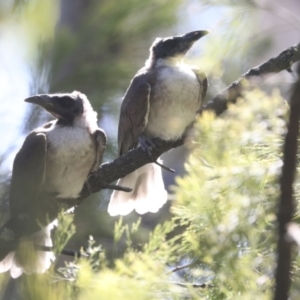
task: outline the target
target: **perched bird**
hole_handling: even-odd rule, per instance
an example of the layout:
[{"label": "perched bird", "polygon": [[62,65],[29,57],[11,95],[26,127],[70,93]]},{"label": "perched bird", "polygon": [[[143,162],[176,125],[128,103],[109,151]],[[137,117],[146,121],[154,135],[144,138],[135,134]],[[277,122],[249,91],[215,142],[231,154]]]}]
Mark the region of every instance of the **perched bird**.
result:
[{"label": "perched bird", "polygon": [[[119,156],[127,152],[127,151],[140,145],[146,150],[151,143],[150,139],[155,137],[167,140],[177,140],[183,135],[187,127],[191,125],[204,100],[207,88],[207,79],[204,73],[197,68],[183,63],[182,60],[195,41],[206,35],[209,31],[195,31],[183,35],[165,38],[156,38],[150,49],[150,56],[146,62],[144,67],[137,72],[125,94],[121,107],[118,131],[118,138]],[[138,213],[143,214],[147,212],[157,212],[167,200],[167,193],[164,186],[160,167],[156,164],[150,163],[140,168],[119,180],[117,184],[129,187],[134,190],[130,193],[115,190],[112,194],[108,208],[109,215],[126,215],[135,209]]]},{"label": "perched bird", "polygon": [[[10,191],[10,210],[11,218],[28,218],[28,210],[36,209],[33,214],[39,218],[39,205],[53,201],[59,198],[77,198],[81,191],[90,173],[97,170],[100,165],[106,144],[106,135],[97,125],[97,115],[86,96],[77,91],[67,94],[48,94],[38,95],[25,99],[26,102],[37,104],[53,115],[56,119],[34,130],[27,136],[23,145],[14,160]],[[23,273],[44,273],[50,266],[51,262],[54,258],[52,252],[34,250],[33,259],[28,260],[21,249],[7,253],[0,249],[0,273],[9,270],[14,279]],[[28,237],[19,236],[21,241],[26,240],[32,242],[34,246],[52,246],[50,231],[54,224],[50,224],[44,228]],[[5,249],[5,237],[1,236],[0,241],[0,248]]]}]

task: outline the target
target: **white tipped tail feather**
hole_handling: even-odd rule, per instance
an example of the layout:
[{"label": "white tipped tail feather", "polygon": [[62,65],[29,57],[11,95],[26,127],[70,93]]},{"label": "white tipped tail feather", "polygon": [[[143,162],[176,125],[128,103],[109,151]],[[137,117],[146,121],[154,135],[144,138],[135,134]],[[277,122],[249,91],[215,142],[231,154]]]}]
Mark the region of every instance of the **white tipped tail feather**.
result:
[{"label": "white tipped tail feather", "polygon": [[142,214],[149,212],[155,213],[167,202],[167,191],[165,190],[162,175],[161,167],[153,163],[151,163],[142,167],[122,178],[116,183],[119,185],[132,188],[133,192],[114,191],[111,196],[108,208],[108,212],[111,216],[122,215],[127,215],[135,209],[137,213]]},{"label": "white tipped tail feather", "polygon": [[[37,251],[32,248],[34,245],[38,245],[43,246],[52,247],[51,232],[54,225],[54,221],[45,228],[38,232],[32,235],[28,239],[31,244],[29,245],[25,243],[21,242],[20,249],[9,253],[0,263],[0,273],[10,270],[11,277],[15,278],[19,277],[22,273],[30,274],[35,273],[43,273],[50,267],[51,263],[55,258],[53,252],[43,251]],[[24,251],[23,245],[28,249],[28,251]]]}]

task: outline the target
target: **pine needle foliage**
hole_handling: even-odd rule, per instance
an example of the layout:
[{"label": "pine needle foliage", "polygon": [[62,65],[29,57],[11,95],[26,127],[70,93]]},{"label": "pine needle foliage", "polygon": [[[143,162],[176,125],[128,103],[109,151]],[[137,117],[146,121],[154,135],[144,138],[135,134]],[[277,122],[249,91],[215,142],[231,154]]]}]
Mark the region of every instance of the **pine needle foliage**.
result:
[{"label": "pine needle foliage", "polygon": [[277,235],[276,221],[277,203],[279,195],[278,178],[282,167],[281,153],[283,137],[286,130],[285,116],[287,109],[285,102],[275,90],[272,95],[266,95],[262,91],[256,90],[245,94],[244,99],[239,99],[237,105],[232,105],[223,118],[216,119],[211,113],[207,112],[198,120],[196,127],[196,136],[191,155],[186,165],[187,175],[177,180],[178,186],[174,189],[177,196],[177,204],[174,208],[174,212],[182,224],[188,224],[187,229],[184,233],[181,251],[200,264],[205,264],[207,270],[211,275],[213,286],[207,293],[210,299],[253,299],[257,297],[261,299],[270,299],[275,261],[275,247]]}]

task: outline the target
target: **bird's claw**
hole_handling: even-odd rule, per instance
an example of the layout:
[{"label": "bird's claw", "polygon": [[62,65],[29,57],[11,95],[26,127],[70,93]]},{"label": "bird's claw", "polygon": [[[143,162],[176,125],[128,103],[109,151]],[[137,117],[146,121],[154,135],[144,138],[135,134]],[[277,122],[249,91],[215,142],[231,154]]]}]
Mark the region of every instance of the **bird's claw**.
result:
[{"label": "bird's claw", "polygon": [[153,160],[153,156],[152,155],[151,150],[156,148],[155,144],[152,141],[152,140],[147,137],[143,136],[140,136],[138,139],[140,147],[144,150],[143,151],[147,153],[148,157],[152,160]]},{"label": "bird's claw", "polygon": [[144,152],[146,152],[149,158],[156,164],[162,168],[172,173],[173,173],[176,171],[172,169],[166,166],[165,166],[159,162],[153,159],[153,157],[151,151],[152,149],[156,149],[156,145],[152,142],[152,140],[147,137],[143,136],[140,136],[139,139],[139,143]]}]

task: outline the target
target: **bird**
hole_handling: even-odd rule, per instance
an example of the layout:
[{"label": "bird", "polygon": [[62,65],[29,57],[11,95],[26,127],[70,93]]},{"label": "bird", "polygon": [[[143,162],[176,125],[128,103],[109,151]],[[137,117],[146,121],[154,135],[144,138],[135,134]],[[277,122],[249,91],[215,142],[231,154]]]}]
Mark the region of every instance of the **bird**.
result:
[{"label": "bird", "polygon": [[[86,95],[77,91],[71,93],[41,94],[29,97],[24,101],[40,106],[53,116],[55,120],[49,122],[29,133],[14,160],[11,180],[9,202],[10,218],[27,218],[29,209],[34,210],[35,216],[39,216],[39,205],[47,205],[45,201],[54,201],[60,198],[77,198],[91,173],[97,171],[100,165],[106,145],[106,136],[103,130],[98,127],[97,114],[93,109]],[[30,259],[22,251],[22,247],[13,250],[0,250],[0,272],[10,271],[11,278],[17,278],[22,274],[43,273],[49,268],[54,258],[53,252],[41,251],[34,248],[34,253]],[[52,247],[51,230],[54,226],[53,221],[40,230],[28,236],[20,236],[21,246],[26,241],[30,242],[32,246],[47,247]],[[2,235],[0,243],[4,244],[0,248],[5,249],[5,239]],[[39,223],[38,219],[33,221]]]},{"label": "bird", "polygon": [[[184,63],[183,59],[188,51],[196,41],[210,32],[205,30],[199,30],[176,36],[163,38],[156,38],[150,49],[150,55],[145,64],[136,74],[132,80],[125,94],[121,105],[118,130],[118,146],[119,156],[130,150],[140,146],[149,154],[150,149],[154,146],[150,139],[155,138],[166,140],[177,140],[182,137],[188,127],[194,122],[195,118],[201,107],[206,94],[208,84],[206,74],[198,68]],[[108,212],[111,216],[126,215],[134,210],[141,215],[147,212],[156,213],[167,201],[167,193],[165,189],[159,159],[158,163],[149,163],[133,172],[118,180],[117,185],[126,186],[132,188],[132,192],[128,193],[116,190],[112,193],[108,207]]]}]

